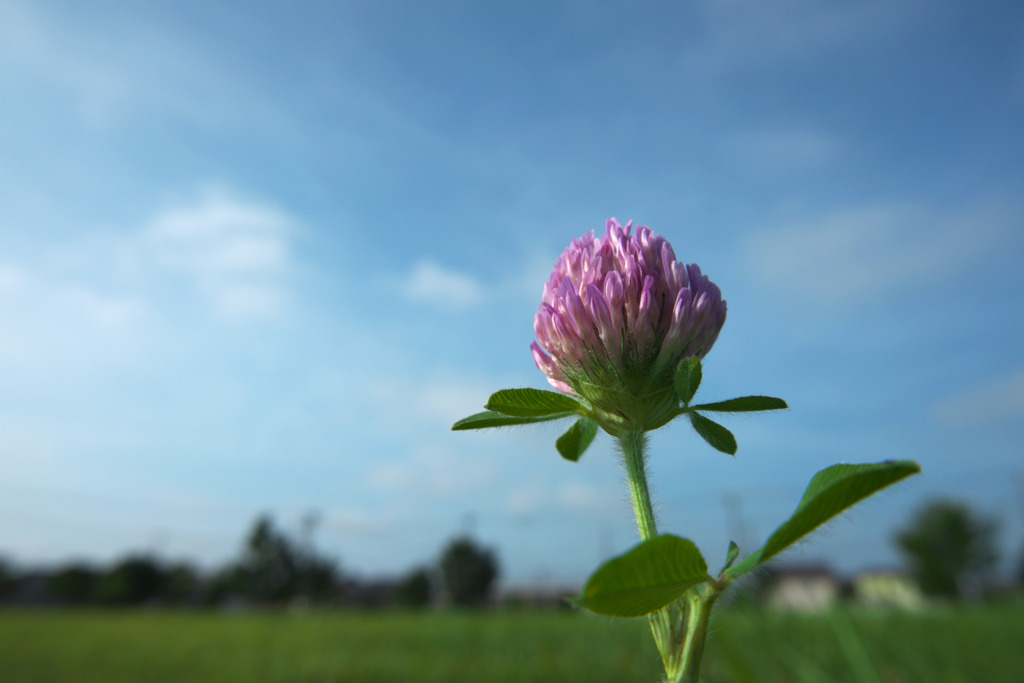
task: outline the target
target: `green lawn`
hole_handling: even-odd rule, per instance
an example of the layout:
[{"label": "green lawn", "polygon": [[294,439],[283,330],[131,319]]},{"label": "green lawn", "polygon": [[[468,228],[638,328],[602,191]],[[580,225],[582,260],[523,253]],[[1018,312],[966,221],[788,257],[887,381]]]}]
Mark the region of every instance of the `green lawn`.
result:
[{"label": "green lawn", "polygon": [[[135,612],[0,611],[0,680],[20,683],[93,681],[106,683],[175,681],[434,682],[653,682],[659,680],[660,665],[644,621],[613,621],[572,613],[422,613],[235,614],[144,611]],[[726,611],[718,617],[704,662],[707,682],[802,682],[903,683],[1018,683],[1024,679],[1024,606],[1007,605],[914,615],[835,612],[818,616]]]}]

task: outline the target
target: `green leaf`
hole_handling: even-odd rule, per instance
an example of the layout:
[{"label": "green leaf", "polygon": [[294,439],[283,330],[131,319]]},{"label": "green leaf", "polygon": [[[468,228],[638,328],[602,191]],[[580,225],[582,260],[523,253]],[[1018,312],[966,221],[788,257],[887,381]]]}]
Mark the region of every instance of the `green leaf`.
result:
[{"label": "green leaf", "polygon": [[554,392],[529,388],[501,390],[492,395],[485,406],[489,410],[510,416],[521,417],[539,417],[562,413],[580,413],[584,408],[579,402],[563,394]]},{"label": "green leaf", "polygon": [[874,464],[838,464],[820,471],[813,477],[793,515],[773,533],[763,547],[726,573],[733,578],[740,576],[769,560],[818,527],[843,511],[880,490],[909,476],[920,472],[920,466],[912,461],[888,461]]},{"label": "green leaf", "polygon": [[735,542],[730,540],[727,555],[726,561],[721,571],[724,572],[730,568],[735,562],[738,557],[740,550],[738,546]]},{"label": "green leaf", "polygon": [[689,413],[692,426],[705,441],[714,448],[729,455],[735,455],[737,448],[735,437],[723,426],[697,413]]},{"label": "green leaf", "polygon": [[595,613],[618,617],[638,617],[655,611],[675,601],[693,586],[709,578],[705,561],[692,541],[671,535],[661,535],[645,541],[626,553],[605,563],[590,577],[581,595],[571,600],[576,604]]},{"label": "green leaf", "polygon": [[674,386],[677,396],[687,407],[700,386],[702,379],[702,369],[700,359],[693,357],[689,358],[684,358],[677,367],[674,380]]},{"label": "green leaf", "polygon": [[566,433],[557,439],[556,447],[563,458],[575,462],[579,460],[596,436],[598,429],[597,422],[587,417],[580,417],[569,429]]},{"label": "green leaf", "polygon": [[716,412],[755,412],[784,409],[789,407],[783,399],[764,396],[745,396],[718,402],[696,405],[692,409]]},{"label": "green leaf", "polygon": [[565,412],[536,417],[514,417],[491,411],[485,411],[459,420],[452,427],[453,431],[480,429],[531,424],[539,423],[574,416],[576,412]]}]

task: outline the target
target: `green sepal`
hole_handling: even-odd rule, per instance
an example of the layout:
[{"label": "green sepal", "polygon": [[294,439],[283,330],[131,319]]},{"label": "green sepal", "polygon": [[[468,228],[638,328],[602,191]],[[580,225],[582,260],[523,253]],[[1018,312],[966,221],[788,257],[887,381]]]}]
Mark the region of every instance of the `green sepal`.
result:
[{"label": "green sepal", "polygon": [[787,403],[782,399],[764,396],[744,396],[723,401],[691,406],[695,410],[701,410],[715,412],[757,412],[784,409],[788,408]]},{"label": "green sepal", "polygon": [[587,417],[579,417],[566,433],[557,439],[556,447],[561,456],[567,460],[574,462],[578,461],[597,435],[598,423]]},{"label": "green sepal", "polygon": [[640,617],[669,605],[698,583],[708,580],[706,562],[693,542],[673,535],[657,536],[639,544],[627,553],[605,563],[590,577],[581,594],[570,600],[575,604],[595,613],[615,617]]},{"label": "green sepal", "polygon": [[485,406],[488,410],[515,417],[539,417],[565,413],[580,413],[586,409],[577,401],[563,394],[555,392],[529,388],[500,390],[492,395]]},{"label": "green sepal", "polygon": [[726,561],[720,573],[723,573],[731,567],[739,556],[740,550],[738,546],[735,542],[730,540],[728,548]]},{"label": "green sepal", "polygon": [[688,406],[699,387],[702,380],[702,369],[700,360],[694,357],[682,359],[676,369],[674,380],[674,388],[677,396],[684,405]]},{"label": "green sepal", "polygon": [[484,411],[459,420],[451,427],[452,431],[480,429],[533,424],[575,416],[576,412],[567,412],[535,417],[514,417],[491,411]]},{"label": "green sepal", "polygon": [[736,440],[732,433],[721,425],[695,412],[688,413],[692,425],[699,435],[710,445],[717,450],[730,455],[735,455],[738,447]]},{"label": "green sepal", "polygon": [[763,547],[726,572],[730,578],[737,578],[766,562],[818,527],[843,511],[880,490],[907,477],[920,472],[920,466],[914,461],[888,461],[874,464],[838,464],[820,471],[813,477],[793,515],[773,533]]}]

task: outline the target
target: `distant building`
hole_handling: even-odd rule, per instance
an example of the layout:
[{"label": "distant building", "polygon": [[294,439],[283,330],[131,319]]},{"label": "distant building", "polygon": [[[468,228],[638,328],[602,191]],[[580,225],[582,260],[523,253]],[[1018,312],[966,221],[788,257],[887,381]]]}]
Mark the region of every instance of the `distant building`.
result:
[{"label": "distant building", "polygon": [[521,587],[508,589],[499,593],[496,602],[499,606],[509,608],[554,609],[568,609],[572,605],[566,599],[580,594],[578,589],[544,587],[545,588],[529,587]]},{"label": "distant building", "polygon": [[30,571],[20,576],[9,590],[4,600],[7,604],[22,606],[39,606],[55,604],[55,600],[49,590],[49,576],[45,572],[37,571]]},{"label": "distant building", "polygon": [[884,570],[861,573],[853,581],[854,598],[859,605],[874,608],[892,608],[914,610],[922,608],[926,601],[917,584],[909,574],[896,570]]},{"label": "distant building", "polygon": [[766,606],[776,609],[813,612],[825,610],[837,603],[841,596],[842,583],[825,565],[792,565],[773,568],[764,590],[764,599]]},{"label": "distant building", "polygon": [[394,606],[396,601],[397,582],[389,579],[362,580],[346,579],[339,587],[337,603],[343,607],[365,609],[376,609]]}]

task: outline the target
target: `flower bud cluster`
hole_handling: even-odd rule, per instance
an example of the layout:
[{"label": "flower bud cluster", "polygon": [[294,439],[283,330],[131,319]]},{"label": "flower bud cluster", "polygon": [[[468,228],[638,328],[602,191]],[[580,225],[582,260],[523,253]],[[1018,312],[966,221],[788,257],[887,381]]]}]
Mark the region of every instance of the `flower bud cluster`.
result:
[{"label": "flower bud cluster", "polygon": [[672,377],[679,361],[687,357],[703,358],[713,345],[726,319],[726,304],[718,287],[702,274],[697,264],[685,265],[677,261],[673,249],[665,239],[642,225],[631,235],[632,221],[623,228],[616,219],[608,220],[604,238],[595,238],[593,232],[573,241],[558,260],[546,286],[534,326],[537,341],[530,346],[536,363],[557,390],[582,396],[596,407],[626,421],[631,428],[652,429],[665,423],[665,412],[673,410]]}]

